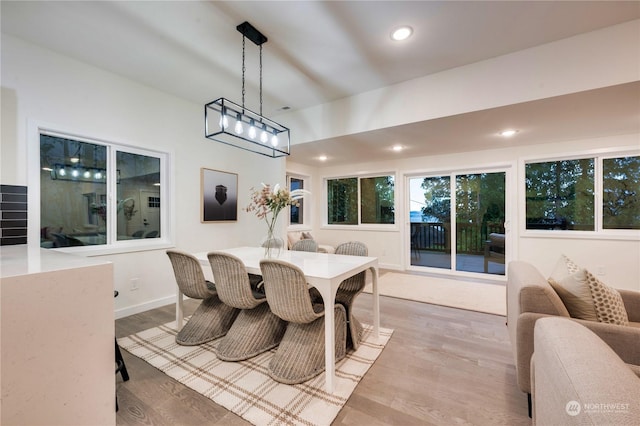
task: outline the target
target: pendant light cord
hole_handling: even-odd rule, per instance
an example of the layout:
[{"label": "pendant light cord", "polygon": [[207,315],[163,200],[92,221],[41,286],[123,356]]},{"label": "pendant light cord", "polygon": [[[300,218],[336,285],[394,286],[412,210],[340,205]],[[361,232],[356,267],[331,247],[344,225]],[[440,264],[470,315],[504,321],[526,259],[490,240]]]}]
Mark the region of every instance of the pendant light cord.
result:
[{"label": "pendant light cord", "polygon": [[245,103],[245,69],[246,71],[245,64],[245,42],[246,38],[243,34],[242,51],[242,103],[243,113],[244,115]]},{"label": "pendant light cord", "polygon": [[260,56],[259,54],[260,62],[259,61],[260,80],[260,85],[259,89],[260,99],[260,116],[264,115],[263,114],[263,107],[262,88],[262,84],[263,76],[262,72],[263,68],[262,63],[262,43],[259,47]]}]

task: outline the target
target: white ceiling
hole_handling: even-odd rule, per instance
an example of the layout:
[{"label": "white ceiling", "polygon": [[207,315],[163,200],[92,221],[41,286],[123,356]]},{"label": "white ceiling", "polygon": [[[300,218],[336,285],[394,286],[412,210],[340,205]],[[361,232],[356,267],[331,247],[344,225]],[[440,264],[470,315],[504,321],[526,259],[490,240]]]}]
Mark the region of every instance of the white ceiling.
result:
[{"label": "white ceiling", "polygon": [[[249,21],[270,39],[263,47],[264,116],[274,117],[282,107],[301,109],[597,29],[640,18],[640,2],[636,1],[319,1],[117,1],[1,1],[1,31],[202,105],[221,96],[241,102],[241,34],[234,28],[243,21]],[[638,131],[640,111],[640,88],[633,84],[468,114],[292,147],[292,161],[318,164],[313,157],[323,152],[335,163],[382,159],[391,139],[410,148],[399,155],[411,156],[505,146],[505,140],[493,137],[497,128],[519,122],[518,144]],[[248,41],[247,46],[246,104],[250,109],[258,110],[258,49]],[[401,23],[414,27],[414,37],[404,43],[391,42],[390,30]]]}]

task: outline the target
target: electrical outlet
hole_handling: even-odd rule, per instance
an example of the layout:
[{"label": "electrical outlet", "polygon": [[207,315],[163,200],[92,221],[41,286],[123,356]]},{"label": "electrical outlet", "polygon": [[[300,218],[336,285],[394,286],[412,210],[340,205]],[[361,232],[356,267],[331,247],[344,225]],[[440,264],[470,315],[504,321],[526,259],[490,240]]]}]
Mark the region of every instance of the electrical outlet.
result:
[{"label": "electrical outlet", "polygon": [[130,291],[135,291],[139,289],[139,278],[131,278],[130,281]]}]

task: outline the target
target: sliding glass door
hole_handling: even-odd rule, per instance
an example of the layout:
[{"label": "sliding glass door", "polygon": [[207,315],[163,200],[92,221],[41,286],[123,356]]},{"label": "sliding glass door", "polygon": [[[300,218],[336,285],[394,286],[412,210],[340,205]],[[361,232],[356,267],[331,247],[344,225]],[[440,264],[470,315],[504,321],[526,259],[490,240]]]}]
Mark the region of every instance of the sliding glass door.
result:
[{"label": "sliding glass door", "polygon": [[505,275],[506,246],[505,241],[505,171],[466,174],[426,175],[408,178],[410,205],[410,265],[469,272]]}]

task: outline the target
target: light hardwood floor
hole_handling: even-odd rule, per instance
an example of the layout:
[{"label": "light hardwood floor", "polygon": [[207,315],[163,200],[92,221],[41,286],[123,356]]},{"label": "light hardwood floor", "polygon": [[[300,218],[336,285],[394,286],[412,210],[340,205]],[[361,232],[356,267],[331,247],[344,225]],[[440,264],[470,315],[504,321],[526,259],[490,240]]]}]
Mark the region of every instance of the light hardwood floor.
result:
[{"label": "light hardwood floor", "polygon": [[[360,383],[332,425],[529,425],[526,395],[517,388],[513,360],[504,317],[385,297],[381,297],[381,325],[395,330],[388,345]],[[117,415],[117,425],[248,425],[246,421],[179,383],[123,350],[125,360],[131,379],[124,383],[118,375],[116,385],[120,409]],[[116,320],[116,336],[121,337],[173,320],[175,313],[173,305]],[[356,301],[354,312],[363,322],[371,323],[371,295],[361,294]],[[185,303],[185,315],[193,312],[198,303],[188,299]]]}]

